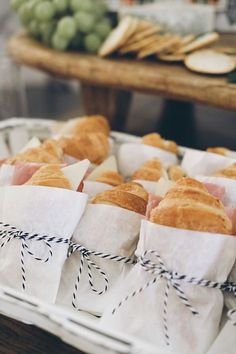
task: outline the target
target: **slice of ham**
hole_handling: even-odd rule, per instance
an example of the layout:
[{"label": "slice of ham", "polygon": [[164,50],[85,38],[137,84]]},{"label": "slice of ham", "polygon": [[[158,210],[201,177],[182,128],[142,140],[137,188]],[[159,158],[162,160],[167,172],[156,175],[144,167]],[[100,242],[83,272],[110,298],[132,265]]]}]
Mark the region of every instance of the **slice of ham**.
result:
[{"label": "slice of ham", "polygon": [[147,205],[146,214],[146,218],[149,219],[151,214],[151,211],[156,207],[157,207],[163,198],[162,197],[151,194],[149,194],[148,202]]},{"label": "slice of ham", "polygon": [[26,163],[18,162],[15,164],[15,168],[12,179],[12,185],[21,185],[26,183],[39,168],[45,165],[46,164],[40,163]]},{"label": "slice of ham", "polygon": [[225,209],[228,216],[232,223],[232,230],[233,235],[236,235],[236,208],[228,207],[225,208]]},{"label": "slice of ham", "polygon": [[209,193],[218,199],[222,201],[223,201],[223,200],[225,196],[226,191],[224,187],[211,183],[204,183],[204,185],[207,189]]}]

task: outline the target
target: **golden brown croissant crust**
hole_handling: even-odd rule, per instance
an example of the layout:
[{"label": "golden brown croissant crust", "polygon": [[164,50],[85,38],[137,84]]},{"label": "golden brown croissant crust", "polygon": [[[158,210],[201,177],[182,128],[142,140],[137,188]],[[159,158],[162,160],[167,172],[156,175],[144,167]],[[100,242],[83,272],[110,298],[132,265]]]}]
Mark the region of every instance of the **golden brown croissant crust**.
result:
[{"label": "golden brown croissant crust", "polygon": [[103,172],[96,180],[97,182],[104,183],[108,184],[112,186],[117,186],[125,182],[123,176],[118,173],[114,171],[105,171],[107,172]]},{"label": "golden brown croissant crust", "polygon": [[236,179],[236,163],[233,164],[223,169],[218,171],[215,175],[215,176],[228,178],[232,179]]},{"label": "golden brown croissant crust", "polygon": [[63,158],[63,151],[57,141],[50,139],[51,140],[46,140],[42,145],[36,148],[33,148],[29,149],[22,153],[20,153],[11,158],[10,158],[5,162],[8,164],[14,164],[18,161],[24,162],[27,163],[42,163],[55,164],[59,164],[62,162]]},{"label": "golden brown croissant crust", "polygon": [[209,147],[211,148],[207,148],[207,152],[213,153],[225,156],[228,156],[226,155],[230,152],[229,151],[227,148],[221,147]]},{"label": "golden brown croissant crust", "polygon": [[143,136],[142,140],[142,144],[144,144],[159,148],[173,153],[176,154],[178,153],[178,148],[177,144],[173,141],[169,141],[164,139],[157,133],[152,133],[144,136]]},{"label": "golden brown croissant crust", "polygon": [[184,177],[185,177],[185,173],[181,167],[176,165],[173,165],[168,168],[168,175],[170,180],[175,182]]},{"label": "golden brown croissant crust", "polygon": [[71,189],[71,186],[69,181],[65,176],[61,170],[59,165],[45,165],[47,166],[42,166],[30,179],[26,184],[27,185],[43,186],[61,188],[67,189]]},{"label": "golden brown croissant crust", "polygon": [[110,131],[110,127],[108,121],[104,116],[98,115],[93,115],[95,116],[90,116],[84,117],[78,120],[78,121],[72,129],[71,132],[72,135],[77,136],[90,133],[102,133],[107,136],[109,135]]},{"label": "golden brown croissant crust", "polygon": [[203,184],[191,178],[183,178],[177,182],[176,185],[168,191],[164,198],[157,207],[152,210],[150,218],[150,221],[162,225],[184,229],[206,232],[209,232],[225,234],[232,234],[232,223],[228,217],[221,201],[209,194],[207,190]]},{"label": "golden brown croissant crust", "polygon": [[148,194],[142,186],[136,183],[127,183],[120,185],[111,190],[106,191],[98,194],[92,201],[93,204],[107,204],[116,206],[135,212],[140,214],[145,215],[146,211],[147,204],[148,198]]},{"label": "golden brown croissant crust", "polygon": [[156,159],[152,159],[144,163],[133,175],[131,179],[134,180],[142,180],[153,181],[157,181],[161,178],[163,170],[160,160]]},{"label": "golden brown croissant crust", "polygon": [[90,134],[83,135],[76,137],[60,138],[60,144],[62,148],[64,153],[73,157],[77,158],[78,160],[82,160],[86,158],[90,160],[91,163],[99,164],[104,161],[107,157],[109,152],[109,141],[107,136],[102,133],[88,133]]}]

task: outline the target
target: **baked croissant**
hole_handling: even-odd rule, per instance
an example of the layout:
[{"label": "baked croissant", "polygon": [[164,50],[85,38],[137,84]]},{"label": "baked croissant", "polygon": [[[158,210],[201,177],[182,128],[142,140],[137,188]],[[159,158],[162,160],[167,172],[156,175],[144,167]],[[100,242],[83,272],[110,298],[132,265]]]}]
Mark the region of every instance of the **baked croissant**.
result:
[{"label": "baked croissant", "polygon": [[213,153],[225,156],[227,156],[230,150],[226,149],[228,148],[220,147],[211,147],[207,149],[207,152]]},{"label": "baked croissant", "polygon": [[24,184],[28,185],[43,186],[61,188],[68,189],[72,189],[69,181],[65,176],[61,170],[59,165],[52,165],[54,164],[50,165],[43,166],[35,173],[34,174],[27,183]]},{"label": "baked croissant", "polygon": [[148,199],[148,194],[144,188],[140,184],[131,182],[132,183],[125,183],[118,186],[113,189],[100,193],[92,200],[92,204],[105,204],[117,206],[125,209],[141,214],[145,216]]},{"label": "baked croissant", "polygon": [[112,186],[117,186],[125,182],[123,176],[118,173],[114,171],[106,171],[101,174],[101,176],[96,179],[96,182],[99,182],[108,184]]},{"label": "baked croissant", "polygon": [[231,179],[236,179],[236,163],[233,163],[233,164],[225,168],[220,170],[216,173],[214,175],[219,177],[223,177]]},{"label": "baked croissant", "polygon": [[152,159],[152,160],[147,161],[132,175],[131,179],[134,180],[142,180],[153,181],[157,182],[161,177],[163,173],[163,168],[161,163],[160,160],[156,159]]},{"label": "baked croissant", "polygon": [[55,164],[59,164],[62,162],[63,156],[63,151],[57,141],[50,139],[52,140],[47,140],[40,146],[36,148],[33,148],[29,149],[22,153],[20,153],[11,158],[7,159],[5,163],[10,164],[14,164],[19,161],[21,162],[30,163],[42,163]]},{"label": "baked croissant", "polygon": [[90,134],[83,135],[76,137],[66,137],[60,139],[60,145],[62,148],[64,153],[73,157],[79,160],[82,160],[86,158],[90,160],[91,163],[99,164],[104,161],[107,157],[109,152],[109,141],[107,136],[102,133],[88,133]]},{"label": "baked croissant", "polygon": [[170,180],[175,182],[184,177],[185,177],[185,173],[181,167],[176,165],[173,165],[169,167],[167,173],[168,171],[168,175]]},{"label": "baked croissant", "polygon": [[220,200],[214,197],[210,194],[202,183],[190,178],[183,178],[177,182],[176,185],[168,191],[163,200],[159,204],[158,206],[151,211],[150,221],[158,224],[173,227],[184,229],[206,232],[210,232],[224,234],[232,234],[232,223],[227,215],[224,207]]},{"label": "baked croissant", "polygon": [[93,116],[89,116],[80,118],[75,124],[71,130],[71,135],[76,136],[77,136],[90,133],[102,133],[107,136],[109,135],[110,131],[110,127],[107,119],[104,117],[100,115],[95,115]]},{"label": "baked croissant", "polygon": [[143,136],[142,140],[142,144],[148,145],[162,149],[173,153],[176,154],[178,153],[178,148],[177,144],[173,141],[169,141],[164,139],[157,133],[152,133],[144,136]]}]

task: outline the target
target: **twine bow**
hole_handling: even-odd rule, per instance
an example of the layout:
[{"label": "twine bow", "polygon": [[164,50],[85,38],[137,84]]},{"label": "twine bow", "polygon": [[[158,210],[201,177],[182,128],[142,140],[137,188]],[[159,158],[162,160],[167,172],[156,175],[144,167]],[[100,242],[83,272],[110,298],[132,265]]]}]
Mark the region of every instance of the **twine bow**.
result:
[{"label": "twine bow", "polygon": [[236,309],[231,309],[233,310],[228,311],[227,315],[230,320],[232,321],[234,327],[235,325],[236,327],[236,315],[235,317],[236,313]]},{"label": "twine bow", "polygon": [[112,314],[115,314],[120,307],[127,301],[132,298],[141,293],[149,287],[155,284],[157,284],[160,279],[166,279],[166,285],[164,293],[163,308],[163,323],[166,345],[170,346],[170,340],[167,317],[168,303],[170,288],[172,287],[177,296],[184,305],[194,316],[199,314],[196,310],[190,303],[185,293],[182,289],[180,283],[183,282],[204,287],[219,289],[221,289],[222,285],[221,283],[211,281],[203,279],[192,277],[172,271],[167,268],[158,252],[153,250],[148,250],[140,257],[138,263],[142,268],[145,271],[153,275],[153,278],[145,284],[145,285],[134,291],[121,300],[117,306],[117,307],[113,309]]},{"label": "twine bow", "polygon": [[[52,237],[45,235],[33,234],[27,233],[29,232],[24,232],[11,225],[6,223],[0,222],[0,228],[2,228],[0,231],[0,240],[2,240],[0,247],[1,249],[14,239],[19,239],[21,242],[21,269],[22,285],[22,289],[25,290],[26,288],[26,277],[25,262],[25,258],[26,252],[30,256],[37,261],[41,262],[46,263],[53,257],[53,251],[52,253],[51,243],[57,243],[69,244],[70,240],[57,237]],[[35,241],[42,242],[46,245],[48,253],[45,258],[38,257],[30,248],[28,245],[28,241]]]},{"label": "twine bow", "polygon": [[[79,310],[77,306],[77,294],[82,273],[84,268],[85,262],[87,266],[88,280],[89,285],[93,292],[94,292],[98,295],[102,295],[107,291],[109,282],[106,274],[91,258],[92,255],[101,259],[110,260],[119,262],[123,262],[125,264],[132,264],[134,263],[133,259],[125,257],[113,255],[105,253],[94,251],[89,250],[83,246],[79,244],[71,243],[69,249],[68,257],[70,257],[73,253],[78,252],[80,253],[80,257],[79,272],[76,280],[72,297],[73,297],[72,302],[73,307]],[[102,288],[98,289],[94,284],[95,284],[93,276],[93,273],[97,273],[103,284]]]}]

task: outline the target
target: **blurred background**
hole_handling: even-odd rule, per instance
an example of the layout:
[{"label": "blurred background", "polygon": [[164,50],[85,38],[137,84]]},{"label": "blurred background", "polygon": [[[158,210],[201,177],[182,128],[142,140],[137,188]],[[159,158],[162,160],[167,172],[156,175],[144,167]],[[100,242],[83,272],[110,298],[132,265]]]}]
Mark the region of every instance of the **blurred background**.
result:
[{"label": "blurred background", "polygon": [[[0,85],[0,119],[8,118],[14,115],[32,117],[49,118],[61,120],[84,114],[81,102],[80,86],[78,82],[59,80],[41,72],[27,68],[21,68],[20,72],[14,70],[12,66],[3,59],[6,55],[6,47],[9,37],[20,29],[20,24],[16,15],[9,7],[9,1],[4,0],[0,0],[0,76],[1,80]],[[166,114],[173,121],[173,116],[175,121],[173,129],[181,123],[181,119],[189,114],[194,114],[194,120],[190,120],[186,123],[191,125],[194,132],[195,139],[186,143],[197,148],[204,148],[208,146],[220,145],[228,147],[232,149],[236,149],[236,112],[207,107],[202,105],[189,106],[189,108],[182,110],[180,106],[173,103],[167,109],[163,110],[166,105],[166,100],[153,96],[135,93],[125,129],[126,132],[138,135],[142,135],[148,132],[154,131],[158,131],[162,125],[164,118],[167,125]],[[235,30],[234,19],[231,25],[225,20],[229,3],[225,0],[219,2],[212,0],[207,3],[217,3],[218,9],[217,26],[220,31],[231,32]],[[11,75],[15,85],[18,87],[20,98],[20,104],[17,100],[11,93],[11,86],[7,87],[7,83]],[[113,9],[117,9],[121,4],[121,1],[109,0],[109,4]],[[135,5],[138,1],[122,1],[129,6]],[[231,7],[231,12],[236,8]],[[139,1],[139,3],[145,3],[145,1]],[[205,1],[198,1],[202,3]],[[233,2],[229,4],[232,6]]]}]

